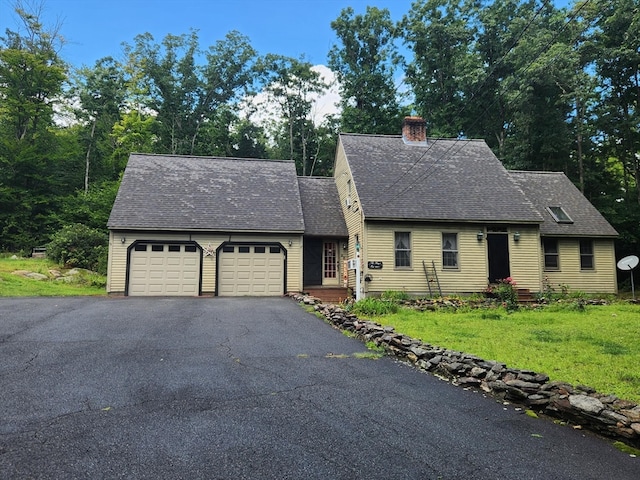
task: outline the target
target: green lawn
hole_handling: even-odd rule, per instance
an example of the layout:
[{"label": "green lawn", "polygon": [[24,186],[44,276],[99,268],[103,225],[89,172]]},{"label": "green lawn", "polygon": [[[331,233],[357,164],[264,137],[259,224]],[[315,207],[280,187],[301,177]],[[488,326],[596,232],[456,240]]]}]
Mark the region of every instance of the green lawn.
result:
[{"label": "green lawn", "polygon": [[606,306],[587,306],[583,312],[567,306],[551,306],[541,310],[520,310],[509,314],[504,309],[486,310],[473,310],[460,313],[443,311],[421,312],[401,308],[398,313],[374,318],[377,322],[395,327],[397,331],[431,344],[476,355],[487,360],[491,359],[506,363],[510,367],[548,374],[552,379],[594,387],[599,392],[607,394],[611,393],[628,400],[640,402],[640,305],[618,303]]},{"label": "green lawn", "polygon": [[[50,275],[49,270],[54,269],[64,272],[66,269],[49,260],[34,258],[25,258],[13,259],[9,256],[0,256],[0,296],[65,296],[88,295],[105,295],[105,277],[100,275],[85,273],[78,276],[74,282],[70,283],[56,280]],[[51,277],[49,280],[36,280],[13,274],[13,272],[21,270],[43,274]]]}]

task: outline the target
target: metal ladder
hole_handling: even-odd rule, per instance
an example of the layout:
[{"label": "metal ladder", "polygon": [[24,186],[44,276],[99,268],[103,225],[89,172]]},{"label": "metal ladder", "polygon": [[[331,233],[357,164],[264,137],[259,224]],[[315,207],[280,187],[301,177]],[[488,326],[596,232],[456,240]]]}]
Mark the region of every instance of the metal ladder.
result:
[{"label": "metal ladder", "polygon": [[435,286],[432,289],[432,283],[435,283],[437,286],[437,292],[440,297],[442,296],[442,292],[438,277],[437,272],[434,261],[431,262],[431,266],[427,266],[425,260],[422,260],[423,267],[425,274],[430,297],[433,297]]}]

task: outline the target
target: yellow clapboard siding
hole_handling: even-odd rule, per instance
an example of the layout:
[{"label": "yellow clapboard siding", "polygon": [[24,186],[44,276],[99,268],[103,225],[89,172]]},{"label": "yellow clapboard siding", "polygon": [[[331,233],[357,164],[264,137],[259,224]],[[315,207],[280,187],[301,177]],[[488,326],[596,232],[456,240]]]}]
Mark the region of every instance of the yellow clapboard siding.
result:
[{"label": "yellow clapboard siding", "polygon": [[[594,258],[595,268],[591,270],[580,270],[580,261],[579,239],[574,238],[558,239],[559,261],[560,270],[554,271],[545,270],[543,274],[545,283],[558,292],[564,287],[572,291],[582,291],[588,293],[617,293],[617,283],[615,265],[615,251],[613,239],[600,239],[594,240]],[[543,259],[541,266],[544,266]]]},{"label": "yellow clapboard siding", "polygon": [[[386,290],[395,290],[404,291],[414,294],[424,294],[428,292],[427,281],[423,267],[423,259],[429,267],[434,262],[443,293],[465,293],[481,291],[487,286],[486,251],[482,242],[477,241],[477,227],[467,226],[457,228],[452,226],[394,223],[368,223],[366,230],[367,246],[363,252],[365,272],[374,278],[368,285],[368,292],[373,293],[380,293]],[[411,232],[411,268],[395,268],[394,246],[395,232]],[[442,267],[442,232],[458,233],[458,269],[446,269]],[[370,261],[382,261],[384,267],[380,270],[369,270],[366,265]],[[433,283],[431,288],[438,288]]]},{"label": "yellow clapboard siding", "polygon": [[[349,235],[348,249],[346,258],[351,259],[356,258],[356,234],[362,246],[366,241],[366,236],[363,225],[364,221],[363,212],[355,183],[352,178],[352,175],[347,162],[345,153],[341,143],[339,143],[337,151],[336,160],[334,170],[334,175],[342,210]],[[348,286],[354,289],[355,283],[355,276],[354,271],[348,271]],[[349,193],[349,181],[351,184],[351,190]],[[350,205],[347,202],[347,197],[349,200]]]},{"label": "yellow clapboard siding", "polygon": [[[535,292],[539,291],[542,279],[540,263],[540,259],[542,255],[539,238],[539,234],[537,226],[524,226],[519,228],[511,227],[509,236],[510,266],[511,276],[516,283],[518,288],[525,288]],[[517,230],[520,236],[519,242],[514,240],[514,234]]]}]

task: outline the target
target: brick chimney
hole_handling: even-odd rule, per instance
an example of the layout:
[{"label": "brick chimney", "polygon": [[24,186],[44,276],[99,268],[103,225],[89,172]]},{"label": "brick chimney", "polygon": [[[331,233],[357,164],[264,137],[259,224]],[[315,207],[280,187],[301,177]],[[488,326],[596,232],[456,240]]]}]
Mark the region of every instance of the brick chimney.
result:
[{"label": "brick chimney", "polygon": [[418,116],[408,116],[404,118],[402,128],[402,136],[405,143],[426,143],[426,123],[424,119]]}]

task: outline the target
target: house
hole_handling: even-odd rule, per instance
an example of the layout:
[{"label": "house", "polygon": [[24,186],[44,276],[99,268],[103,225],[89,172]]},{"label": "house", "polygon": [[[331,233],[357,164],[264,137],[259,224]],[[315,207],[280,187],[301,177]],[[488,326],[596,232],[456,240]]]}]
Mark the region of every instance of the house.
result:
[{"label": "house", "polygon": [[107,225],[110,231],[107,292],[122,295],[187,295],[256,296],[281,295],[287,292],[348,287],[359,296],[397,290],[417,295],[482,292],[488,284],[512,276],[520,287],[536,292],[548,285],[562,284],[588,292],[616,292],[614,239],[618,234],[562,173],[508,172],[483,141],[428,139],[423,119],[407,116],[400,135],[372,135],[340,134],[333,178],[297,177],[293,161],[140,154],[131,154]]},{"label": "house", "polygon": [[[334,174],[349,234],[349,258],[355,257],[358,244],[364,282],[360,285],[364,294],[379,294],[390,289],[420,295],[430,292],[461,294],[483,291],[488,285],[511,276],[520,288],[539,293],[546,286],[565,285],[588,292],[617,292],[614,241],[617,233],[601,215],[562,173],[508,172],[483,140],[427,139],[424,121],[418,117],[406,117],[401,136],[340,134]],[[348,285],[355,287],[355,278],[351,272]]]}]

